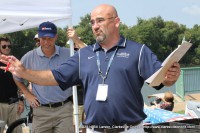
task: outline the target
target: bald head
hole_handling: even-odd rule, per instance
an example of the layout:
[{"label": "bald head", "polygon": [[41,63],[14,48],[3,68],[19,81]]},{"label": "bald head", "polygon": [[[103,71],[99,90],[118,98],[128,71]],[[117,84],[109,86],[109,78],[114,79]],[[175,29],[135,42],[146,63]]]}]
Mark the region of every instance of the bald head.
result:
[{"label": "bald head", "polygon": [[117,11],[116,11],[115,7],[114,7],[111,5],[105,4],[101,4],[103,5],[100,5],[94,8],[95,9],[91,12],[91,16],[94,14],[105,14],[106,16],[113,17],[118,17]]},{"label": "bald head", "polygon": [[120,37],[119,30],[120,22],[120,18],[119,18],[116,10],[113,6],[105,4],[104,4],[97,6],[91,13],[91,18],[90,22],[92,26],[92,30],[97,42],[103,47],[108,49],[112,47],[119,41]]}]

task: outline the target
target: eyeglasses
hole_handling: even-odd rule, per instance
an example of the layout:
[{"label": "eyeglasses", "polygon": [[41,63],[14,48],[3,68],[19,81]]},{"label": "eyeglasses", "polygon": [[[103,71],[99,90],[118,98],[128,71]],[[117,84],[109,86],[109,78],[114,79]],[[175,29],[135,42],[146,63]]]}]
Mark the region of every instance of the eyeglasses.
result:
[{"label": "eyeglasses", "polygon": [[93,27],[95,24],[95,23],[99,25],[102,25],[103,22],[110,19],[117,18],[115,17],[112,17],[108,18],[96,18],[96,20],[91,20],[90,23]]},{"label": "eyeglasses", "polygon": [[11,49],[11,45],[2,45],[2,48],[5,49],[6,49],[6,47],[10,49]]}]

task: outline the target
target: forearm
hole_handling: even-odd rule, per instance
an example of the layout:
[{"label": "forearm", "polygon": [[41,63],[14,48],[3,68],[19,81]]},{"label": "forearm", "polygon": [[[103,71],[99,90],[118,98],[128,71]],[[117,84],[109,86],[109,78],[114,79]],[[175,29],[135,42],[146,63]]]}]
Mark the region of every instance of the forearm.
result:
[{"label": "forearm", "polygon": [[75,43],[80,47],[78,48],[82,48],[88,45],[86,45],[86,44],[79,39],[77,40],[75,40],[74,43]]},{"label": "forearm", "polygon": [[54,86],[58,85],[58,84],[54,78],[54,77],[51,71],[50,70],[40,71],[36,71],[28,69],[26,69],[21,75],[22,78],[27,80],[31,82],[39,85],[48,86]]},{"label": "forearm", "polygon": [[28,92],[28,89],[27,91],[26,87],[24,83],[19,81],[15,79],[14,80],[15,82],[20,91],[20,95],[24,94],[25,96]]}]

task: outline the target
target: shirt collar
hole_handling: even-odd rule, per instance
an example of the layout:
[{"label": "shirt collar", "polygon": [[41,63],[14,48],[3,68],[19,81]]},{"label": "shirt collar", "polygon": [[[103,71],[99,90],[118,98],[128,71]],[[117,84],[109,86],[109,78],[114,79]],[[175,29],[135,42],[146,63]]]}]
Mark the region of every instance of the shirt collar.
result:
[{"label": "shirt collar", "polygon": [[[39,46],[36,50],[38,55],[41,56],[45,56],[43,52],[42,51],[41,46]],[[60,47],[56,45],[55,46],[55,53],[51,56],[59,55],[59,51]]]},{"label": "shirt collar", "polygon": [[[118,42],[114,47],[118,46],[119,47],[125,47],[126,45],[126,38],[125,38],[122,36],[120,36],[120,40]],[[99,50],[103,48],[99,45],[100,44],[96,42],[94,45],[93,50],[94,52]]]}]

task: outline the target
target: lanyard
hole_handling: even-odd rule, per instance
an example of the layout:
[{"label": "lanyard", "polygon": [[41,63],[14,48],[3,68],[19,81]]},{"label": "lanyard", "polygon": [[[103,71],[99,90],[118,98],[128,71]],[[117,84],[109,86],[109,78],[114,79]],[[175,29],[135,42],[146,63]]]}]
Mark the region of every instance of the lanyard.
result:
[{"label": "lanyard", "polygon": [[102,74],[102,72],[100,68],[100,62],[99,51],[96,52],[97,60],[98,72],[101,77],[103,80],[103,85],[105,81],[105,80],[107,77],[111,64],[115,55],[117,50],[118,50],[118,46],[115,50],[108,63],[107,69],[104,77]]}]

